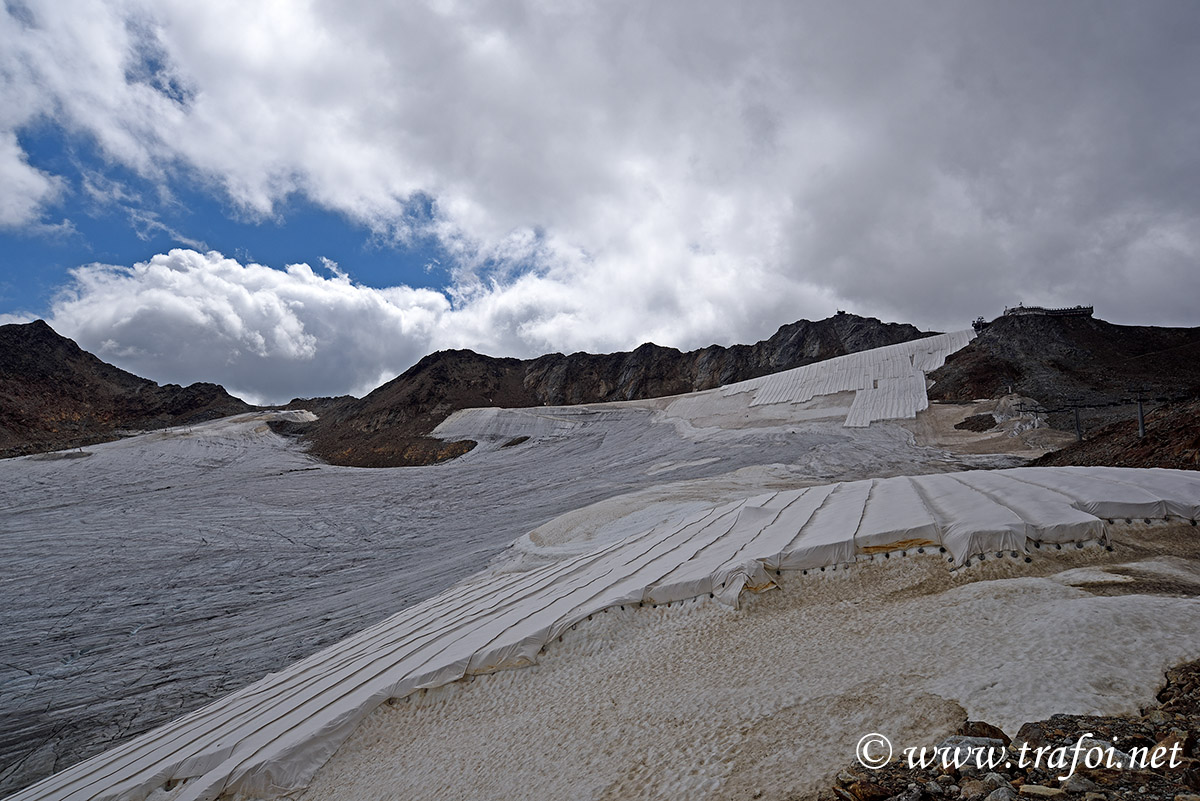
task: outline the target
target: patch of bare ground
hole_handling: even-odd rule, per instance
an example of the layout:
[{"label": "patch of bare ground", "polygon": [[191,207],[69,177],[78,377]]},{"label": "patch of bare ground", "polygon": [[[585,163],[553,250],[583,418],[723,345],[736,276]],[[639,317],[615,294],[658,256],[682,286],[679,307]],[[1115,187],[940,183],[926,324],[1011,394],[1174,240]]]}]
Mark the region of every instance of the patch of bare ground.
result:
[{"label": "patch of bare ground", "polygon": [[1045,418],[1026,411],[1036,405],[1034,401],[1016,396],[966,402],[960,401],[933,402],[912,421],[900,421],[902,425],[912,432],[917,444],[944,449],[963,454],[1006,454],[1031,458],[1038,457],[1073,440],[1073,435],[1050,427]]}]

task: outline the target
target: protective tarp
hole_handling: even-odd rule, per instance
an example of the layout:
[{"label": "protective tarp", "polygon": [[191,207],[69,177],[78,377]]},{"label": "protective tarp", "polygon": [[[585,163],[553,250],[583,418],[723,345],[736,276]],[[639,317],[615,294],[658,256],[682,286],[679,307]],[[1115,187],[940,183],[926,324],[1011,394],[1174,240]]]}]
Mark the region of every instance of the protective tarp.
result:
[{"label": "protective tarp", "polygon": [[[1189,520],[1200,520],[1200,501],[1195,494],[1195,486],[1191,471],[1183,472],[1158,468],[1151,469],[1155,476],[1155,491],[1161,495],[1168,515]],[[1094,468],[1099,476],[1119,481],[1123,480],[1124,473],[1118,468],[1100,468]]]},{"label": "protective tarp", "polygon": [[[1022,480],[1046,488],[1055,489],[1070,494],[1087,493],[1087,500],[1077,500],[1075,505],[1081,510],[1099,518],[1112,519],[1158,519],[1167,517],[1167,504],[1160,491],[1152,491],[1137,485],[1116,479],[1117,473],[1111,473],[1112,468],[1078,467],[1060,468],[1030,468],[1021,475]],[[1166,488],[1166,483],[1161,475],[1157,481]],[[1103,492],[1095,491],[1102,486]]]},{"label": "protective tarp", "polygon": [[[680,564],[650,586],[643,593],[644,600],[656,603],[664,603],[688,599],[723,590],[733,572],[714,573],[712,566],[715,562],[724,565],[739,565],[739,557],[767,526],[777,519],[781,510],[764,505],[747,506],[738,510],[734,524],[724,535],[707,544],[704,549],[708,553],[697,553],[695,558]],[[742,576],[748,580],[750,568],[743,567]]]},{"label": "protective tarp", "polygon": [[761,530],[755,544],[756,550],[767,555],[759,558],[770,571],[781,568],[780,561],[785,548],[799,533],[838,485],[834,484],[807,488],[798,492],[780,512],[776,518]]},{"label": "protective tarp", "polygon": [[214,799],[224,792],[271,797],[303,787],[357,725],[378,704],[479,673],[531,664],[546,644],[589,617],[623,605],[670,602],[712,594],[717,601],[734,606],[743,588],[768,589],[776,570],[826,567],[871,558],[881,550],[911,550],[918,542],[944,545],[958,565],[979,554],[1027,550],[1028,539],[1064,542],[1093,539],[1104,535],[1103,517],[1190,515],[1200,506],[1200,472],[1098,468],[1023,468],[868,480],[767,493],[664,519],[663,523],[579,554],[551,558],[534,566],[496,568],[476,576],[246,688],[17,793],[12,799],[139,799],[170,782],[188,780],[171,798],[186,801]]},{"label": "protective tarp", "polygon": [[778,560],[780,568],[794,570],[815,568],[851,562],[855,559],[854,534],[862,517],[871,488],[872,480],[840,483],[829,495],[796,536],[784,549]]},{"label": "protective tarp", "polygon": [[973,555],[990,551],[1008,551],[1025,548],[1026,523],[1018,513],[973,487],[966,481],[956,480],[967,474],[938,474],[913,478],[913,484],[932,513],[941,533],[941,541],[957,562],[961,563]]},{"label": "protective tarp", "polygon": [[1030,540],[1060,543],[1102,539],[1106,537],[1103,521],[1073,506],[1071,495],[1023,481],[1010,471],[980,471],[970,477],[970,486],[1017,513],[1026,524],[1025,536]]},{"label": "protective tarp", "polygon": [[941,544],[941,533],[933,516],[910,480],[882,479],[874,481],[870,496],[854,538],[857,553],[867,554],[883,550],[890,550]]},{"label": "protective tarp", "polygon": [[865,427],[875,420],[914,418],[917,412],[928,408],[925,373],[915,369],[911,375],[900,378],[883,378],[876,380],[874,388],[858,390],[844,424],[847,427]]},{"label": "protective tarp", "polygon": [[814,397],[856,390],[856,395],[845,422],[846,427],[864,427],[877,420],[912,418],[928,405],[925,374],[941,366],[948,355],[966,346],[975,335],[970,329],[850,354],[721,388],[725,397],[753,391],[752,406],[782,403],[805,403]]}]

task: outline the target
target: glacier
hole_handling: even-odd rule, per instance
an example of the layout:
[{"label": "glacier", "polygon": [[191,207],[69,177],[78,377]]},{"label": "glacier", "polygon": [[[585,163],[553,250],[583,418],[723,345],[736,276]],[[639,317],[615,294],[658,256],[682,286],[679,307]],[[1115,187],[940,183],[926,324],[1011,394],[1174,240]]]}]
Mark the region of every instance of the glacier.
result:
[{"label": "glacier", "polygon": [[[1019,573],[1035,553],[1112,548],[1112,532],[1140,526],[1190,526],[1200,511],[1200,476],[1177,471],[1008,467],[1020,461],[1003,455],[963,456],[918,446],[907,429],[884,420],[911,418],[925,408],[924,375],[971,338],[961,332],[837,359],[707,392],[648,401],[520,410],[464,410],[449,417],[435,434],[481,443],[456,462],[424,468],[367,471],[316,464],[265,424],[278,413],[251,415],[99,445],[83,456],[33,457],[0,463],[6,519],[0,528],[0,554],[18,567],[0,585],[12,638],[1,662],[23,668],[3,675],[5,704],[20,710],[48,704],[58,720],[74,721],[81,699],[106,702],[125,691],[139,709],[161,703],[163,693],[230,674],[241,684],[264,665],[273,672],[239,689],[218,683],[215,700],[17,792],[15,799],[276,797],[303,789],[369,717],[391,704],[510,668],[536,666],[551,645],[601,615],[693,606],[732,610],[761,593],[896,564],[919,561],[948,576],[996,566]],[[213,661],[199,676],[185,666]],[[74,649],[65,663],[56,642]]]}]

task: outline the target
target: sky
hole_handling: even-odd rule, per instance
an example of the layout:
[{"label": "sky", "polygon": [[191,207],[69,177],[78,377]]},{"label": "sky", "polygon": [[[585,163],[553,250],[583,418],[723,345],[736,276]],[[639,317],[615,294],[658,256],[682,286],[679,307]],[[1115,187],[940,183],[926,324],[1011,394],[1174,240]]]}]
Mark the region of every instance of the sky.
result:
[{"label": "sky", "polygon": [[821,319],[839,310],[950,331],[1011,305],[1095,305],[1097,317],[1127,324],[1200,325],[1200,3],[1179,2],[764,2],[477,2],[245,2],[6,0],[0,19],[0,323],[43,319],[103,359],[164,384],[214,380],[252,402],[370,391],[436,349],[467,347],[496,356],[630,349],[645,341],[682,348],[758,341],[795,319]]}]

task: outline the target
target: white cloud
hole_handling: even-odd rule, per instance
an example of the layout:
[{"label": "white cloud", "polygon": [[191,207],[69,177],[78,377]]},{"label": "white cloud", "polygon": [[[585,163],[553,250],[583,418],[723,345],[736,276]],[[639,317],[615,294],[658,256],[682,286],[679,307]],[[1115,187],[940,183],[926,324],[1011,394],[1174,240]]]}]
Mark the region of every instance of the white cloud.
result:
[{"label": "white cloud", "polygon": [[0,313],[0,325],[19,324],[25,324],[38,319],[37,315],[25,312],[18,312],[14,313]]},{"label": "white cloud", "polygon": [[56,199],[62,193],[62,179],[30,166],[13,133],[0,131],[0,186],[4,187],[0,194],[0,228],[32,227],[40,221],[45,206]]},{"label": "white cloud", "polygon": [[[843,308],[938,327],[955,327],[1014,302],[1094,302],[1103,316],[1124,322],[1200,323],[1194,258],[1200,247],[1200,56],[1183,33],[1200,26],[1200,8],[1189,1],[1097,8],[1092,4],[671,3],[456,2],[384,4],[369,2],[216,3],[64,0],[2,19],[0,133],[44,117],[94,138],[107,158],[152,179],[170,174],[217,185],[249,215],[270,216],[293,193],[368,225],[381,237],[404,241],[415,224],[438,236],[451,255],[453,311],[433,312],[421,334],[407,333],[396,366],[428,346],[458,345],[520,356],[551,349],[630,347],[646,339],[681,347],[758,339],[782,323]],[[284,300],[243,309],[226,296],[240,282],[206,283],[194,265],[188,305],[163,297],[160,305],[228,350],[199,361],[208,369],[262,350],[297,362],[326,351],[326,332],[367,320],[290,314]],[[157,276],[81,269],[78,304],[121,291],[143,300]],[[11,219],[32,219],[53,199],[56,179],[26,168],[24,189],[13,193]],[[433,220],[413,222],[410,203],[432,197]],[[25,163],[0,143],[0,171]],[[302,281],[294,277],[250,292],[251,297]],[[335,372],[301,392],[331,391]]]},{"label": "white cloud", "polygon": [[[302,263],[276,269],[255,263],[244,264],[217,253],[178,249],[130,267],[94,264],[73,269],[73,282],[54,301],[49,321],[54,328],[107,361],[162,382],[217,381],[251,401],[278,402],[301,396],[366,392],[401,372],[431,350],[456,347],[531,356],[559,347],[568,350],[594,346],[599,336],[603,348],[629,347],[625,332],[638,329],[663,342],[703,338],[707,332],[728,325],[723,298],[739,286],[756,283],[783,307],[790,285],[770,286],[770,277],[699,262],[694,274],[631,270],[614,280],[561,266],[562,257],[550,259],[556,266],[542,274],[524,273],[505,284],[491,284],[459,293],[455,307],[441,292],[403,287],[378,289],[358,285],[332,261],[323,260],[328,278]],[[661,313],[675,303],[702,314]]]},{"label": "white cloud", "polygon": [[346,276],[322,277],[303,263],[279,270],[256,264],[241,264],[216,252],[174,250],[130,267],[94,264],[75,269],[73,285],[55,300],[49,322],[57,330],[108,361],[161,382],[189,383],[201,379],[217,381],[251,401],[279,401],[317,394],[363,393],[403,370],[426,352],[435,324],[450,305],[439,292],[401,288],[381,290],[354,285]]}]

